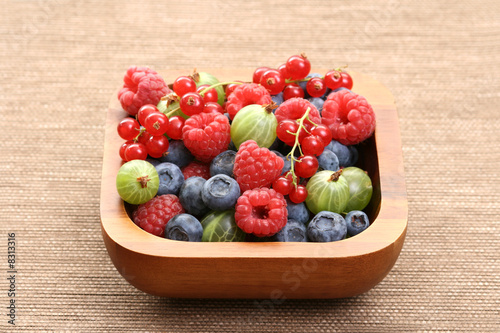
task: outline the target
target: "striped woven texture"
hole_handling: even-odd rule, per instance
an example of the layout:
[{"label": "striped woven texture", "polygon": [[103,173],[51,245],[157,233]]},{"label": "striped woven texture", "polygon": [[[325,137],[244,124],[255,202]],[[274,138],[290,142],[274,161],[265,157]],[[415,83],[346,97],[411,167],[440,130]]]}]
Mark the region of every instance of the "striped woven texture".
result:
[{"label": "striped woven texture", "polygon": [[[468,1],[331,1],[135,1],[4,0],[0,6],[0,231],[0,331],[58,331],[273,332],[500,332],[500,189],[500,3],[494,0]],[[108,104],[129,65],[146,65],[156,69],[279,66],[290,56],[305,51],[315,68],[332,68],[348,64],[349,68],[375,77],[393,92],[398,108],[409,205],[408,234],[401,254],[391,273],[371,291],[353,298],[336,300],[288,300],[278,306],[255,300],[194,300],[157,298],[140,292],[126,282],[114,268],[105,249],[100,230],[99,204],[105,117]],[[8,324],[7,233],[16,233],[16,326]]]}]

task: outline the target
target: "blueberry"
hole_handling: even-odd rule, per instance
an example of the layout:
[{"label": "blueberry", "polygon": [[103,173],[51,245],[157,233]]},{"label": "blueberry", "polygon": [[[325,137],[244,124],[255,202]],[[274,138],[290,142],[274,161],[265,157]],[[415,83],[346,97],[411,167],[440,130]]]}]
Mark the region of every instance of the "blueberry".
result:
[{"label": "blueberry", "polygon": [[283,242],[307,242],[306,232],[306,228],[304,224],[292,219],[288,219],[287,224],[276,234],[272,237],[274,241]]},{"label": "blueberry", "polygon": [[176,165],[172,163],[165,162],[159,164],[155,167],[159,177],[159,187],[157,195],[170,194],[178,195],[180,189],[184,182],[184,176],[180,168]]},{"label": "blueberry", "polygon": [[369,223],[369,219],[367,215],[362,211],[354,210],[346,214],[345,219],[347,226],[347,233],[351,236],[357,235],[358,234],[368,228],[370,224]]},{"label": "blueberry", "polygon": [[339,163],[340,166],[345,166],[349,164],[350,156],[350,152],[348,147],[335,140],[333,140],[324,148],[333,152],[337,156]]},{"label": "blueberry", "polygon": [[231,119],[229,113],[224,113],[224,117],[225,115],[228,119],[231,124]]},{"label": "blueberry", "polygon": [[[278,107],[281,103],[283,103],[284,99],[283,101],[283,92],[280,92],[279,94],[271,96],[272,100],[277,104]],[[273,114],[274,112],[276,110],[273,110]]]},{"label": "blueberry", "polygon": [[322,154],[317,157],[318,161],[319,167],[325,170],[335,171],[339,170],[339,162],[338,158],[335,153],[334,154],[331,150],[325,149],[324,150]]},{"label": "blueberry", "polygon": [[276,138],[269,148],[267,149],[272,150],[278,150],[280,146],[281,142],[277,136]]},{"label": "blueberry", "polygon": [[168,153],[160,158],[160,162],[169,162],[174,164],[181,168],[189,164],[194,158],[194,157],[190,152],[185,146],[182,140],[170,140],[169,145]]},{"label": "blueberry", "polygon": [[199,220],[198,220],[193,216],[189,214],[180,214],[175,216],[166,224],[165,229],[165,238],[173,240],[183,241],[200,242],[202,238],[203,232],[203,228]]},{"label": "blueberry", "polygon": [[228,147],[228,150],[231,150],[237,152],[238,150],[235,145],[233,141],[231,140],[230,139],[230,143]]},{"label": "blueberry", "polygon": [[205,204],[202,199],[202,188],[206,181],[205,179],[200,177],[194,176],[186,179],[181,187],[179,194],[179,199],[182,206],[186,211],[188,213],[193,215],[197,217],[201,217],[210,211],[210,210]]},{"label": "blueberry", "polygon": [[348,165],[345,166],[354,166],[357,162],[359,157],[359,153],[356,147],[354,146],[348,146],[348,148],[350,152],[350,157]]},{"label": "blueberry", "polygon": [[158,164],[163,163],[157,159],[151,158],[149,157],[145,160],[150,163],[154,166],[156,167]]},{"label": "blueberry", "polygon": [[287,206],[288,218],[302,223],[305,225],[309,222],[309,212],[303,202],[298,204],[294,203],[287,198],[286,197]]},{"label": "blueberry", "polygon": [[321,98],[317,97],[310,97],[312,98],[308,98],[308,101],[316,107],[320,114],[321,115],[324,102],[325,101]]},{"label": "blueberry", "polygon": [[203,186],[202,193],[202,198],[205,204],[212,210],[222,211],[233,208],[240,194],[240,188],[235,179],[223,174],[219,174],[208,179]]},{"label": "blueberry", "polygon": [[307,227],[307,236],[310,241],[315,242],[328,242],[341,240],[345,238],[347,233],[347,227],[346,222],[343,217],[339,214],[327,211],[321,211],[313,218]]},{"label": "blueberry", "polygon": [[278,151],[276,150],[270,150],[273,152],[279,157],[283,159],[284,163],[281,174],[283,174],[287,172],[291,169],[291,161],[286,158],[286,156],[285,156]]},{"label": "blueberry", "polygon": [[236,152],[232,150],[226,150],[215,157],[212,161],[210,165],[210,173],[212,177],[218,174],[224,174],[234,178],[233,170],[236,154]]}]

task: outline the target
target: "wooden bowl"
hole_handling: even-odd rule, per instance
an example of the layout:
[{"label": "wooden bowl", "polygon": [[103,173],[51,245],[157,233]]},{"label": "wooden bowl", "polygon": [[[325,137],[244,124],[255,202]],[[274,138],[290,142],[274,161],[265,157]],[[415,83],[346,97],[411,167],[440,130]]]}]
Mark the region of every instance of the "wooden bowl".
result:
[{"label": "wooden bowl", "polygon": [[[407,203],[398,119],[392,94],[377,81],[368,76],[352,72],[355,92],[365,96],[376,112],[377,122],[375,135],[360,146],[360,167],[369,172],[374,190],[371,202],[365,210],[373,223],[368,229],[356,236],[341,241],[326,243],[262,243],[199,243],[175,241],[154,236],[142,230],[131,221],[115,187],[116,175],[121,164],[118,150],[123,141],[117,134],[116,128],[119,121],[127,115],[120,107],[116,94],[112,96],[107,116],[100,205],[102,235],[111,260],[119,272],[130,284],[147,293],[159,296],[189,298],[256,298],[278,300],[289,298],[341,298],[354,296],[370,290],[386,276],[396,262],[404,242],[407,226]],[[241,80],[248,81],[252,74],[251,70],[227,70],[208,70],[222,81]],[[170,71],[162,74],[164,78],[171,80],[190,71]]]}]

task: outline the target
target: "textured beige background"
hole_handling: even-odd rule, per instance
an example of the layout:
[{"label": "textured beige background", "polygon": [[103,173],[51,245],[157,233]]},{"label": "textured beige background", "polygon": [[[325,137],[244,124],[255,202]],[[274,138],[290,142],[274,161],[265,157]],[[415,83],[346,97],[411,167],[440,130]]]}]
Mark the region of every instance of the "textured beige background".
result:
[{"label": "textured beige background", "polygon": [[[17,330],[22,331],[164,331],[333,332],[500,331],[499,197],[500,133],[500,5],[498,1],[283,1],[163,1],[134,2],[130,1],[4,0],[0,3],[0,232],[0,257],[6,258],[7,232],[17,232]],[[348,64],[351,69],[374,76],[393,92],[399,111],[409,204],[409,231],[401,256],[389,276],[369,293],[348,300],[288,301],[271,309],[253,300],[181,300],[156,298],[135,290],[120,277],[109,260],[100,234],[99,199],[105,112],[109,101],[129,64],[147,65],[157,69],[182,68],[278,66],[291,55],[305,51],[316,68],[335,67]],[[7,323],[7,259],[0,260],[0,331],[13,330]]]}]

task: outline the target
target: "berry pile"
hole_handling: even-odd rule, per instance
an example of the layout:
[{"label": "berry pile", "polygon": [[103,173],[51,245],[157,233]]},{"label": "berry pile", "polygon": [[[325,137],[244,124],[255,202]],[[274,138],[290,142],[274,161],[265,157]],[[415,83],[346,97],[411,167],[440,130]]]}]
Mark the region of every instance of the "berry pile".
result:
[{"label": "berry pile", "polygon": [[130,115],[118,123],[117,132],[124,141],[118,152],[124,162],[117,178],[117,188],[122,199],[135,206],[132,216],[133,222],[149,233],[169,239],[191,241],[307,241],[318,242],[335,241],[354,236],[366,229],[371,224],[364,210],[370,201],[372,193],[372,183],[367,173],[356,166],[359,156],[357,146],[372,135],[375,129],[375,113],[366,99],[352,91],[353,81],[350,75],[342,69],[331,70],[324,74],[310,73],[311,65],[305,54],[292,56],[278,68],[260,67],[255,70],[251,82],[220,82],[209,73],[199,72],[176,78],[170,88],[156,72],[145,67],[131,67],[126,72],[123,89],[118,94],[122,107]]}]

